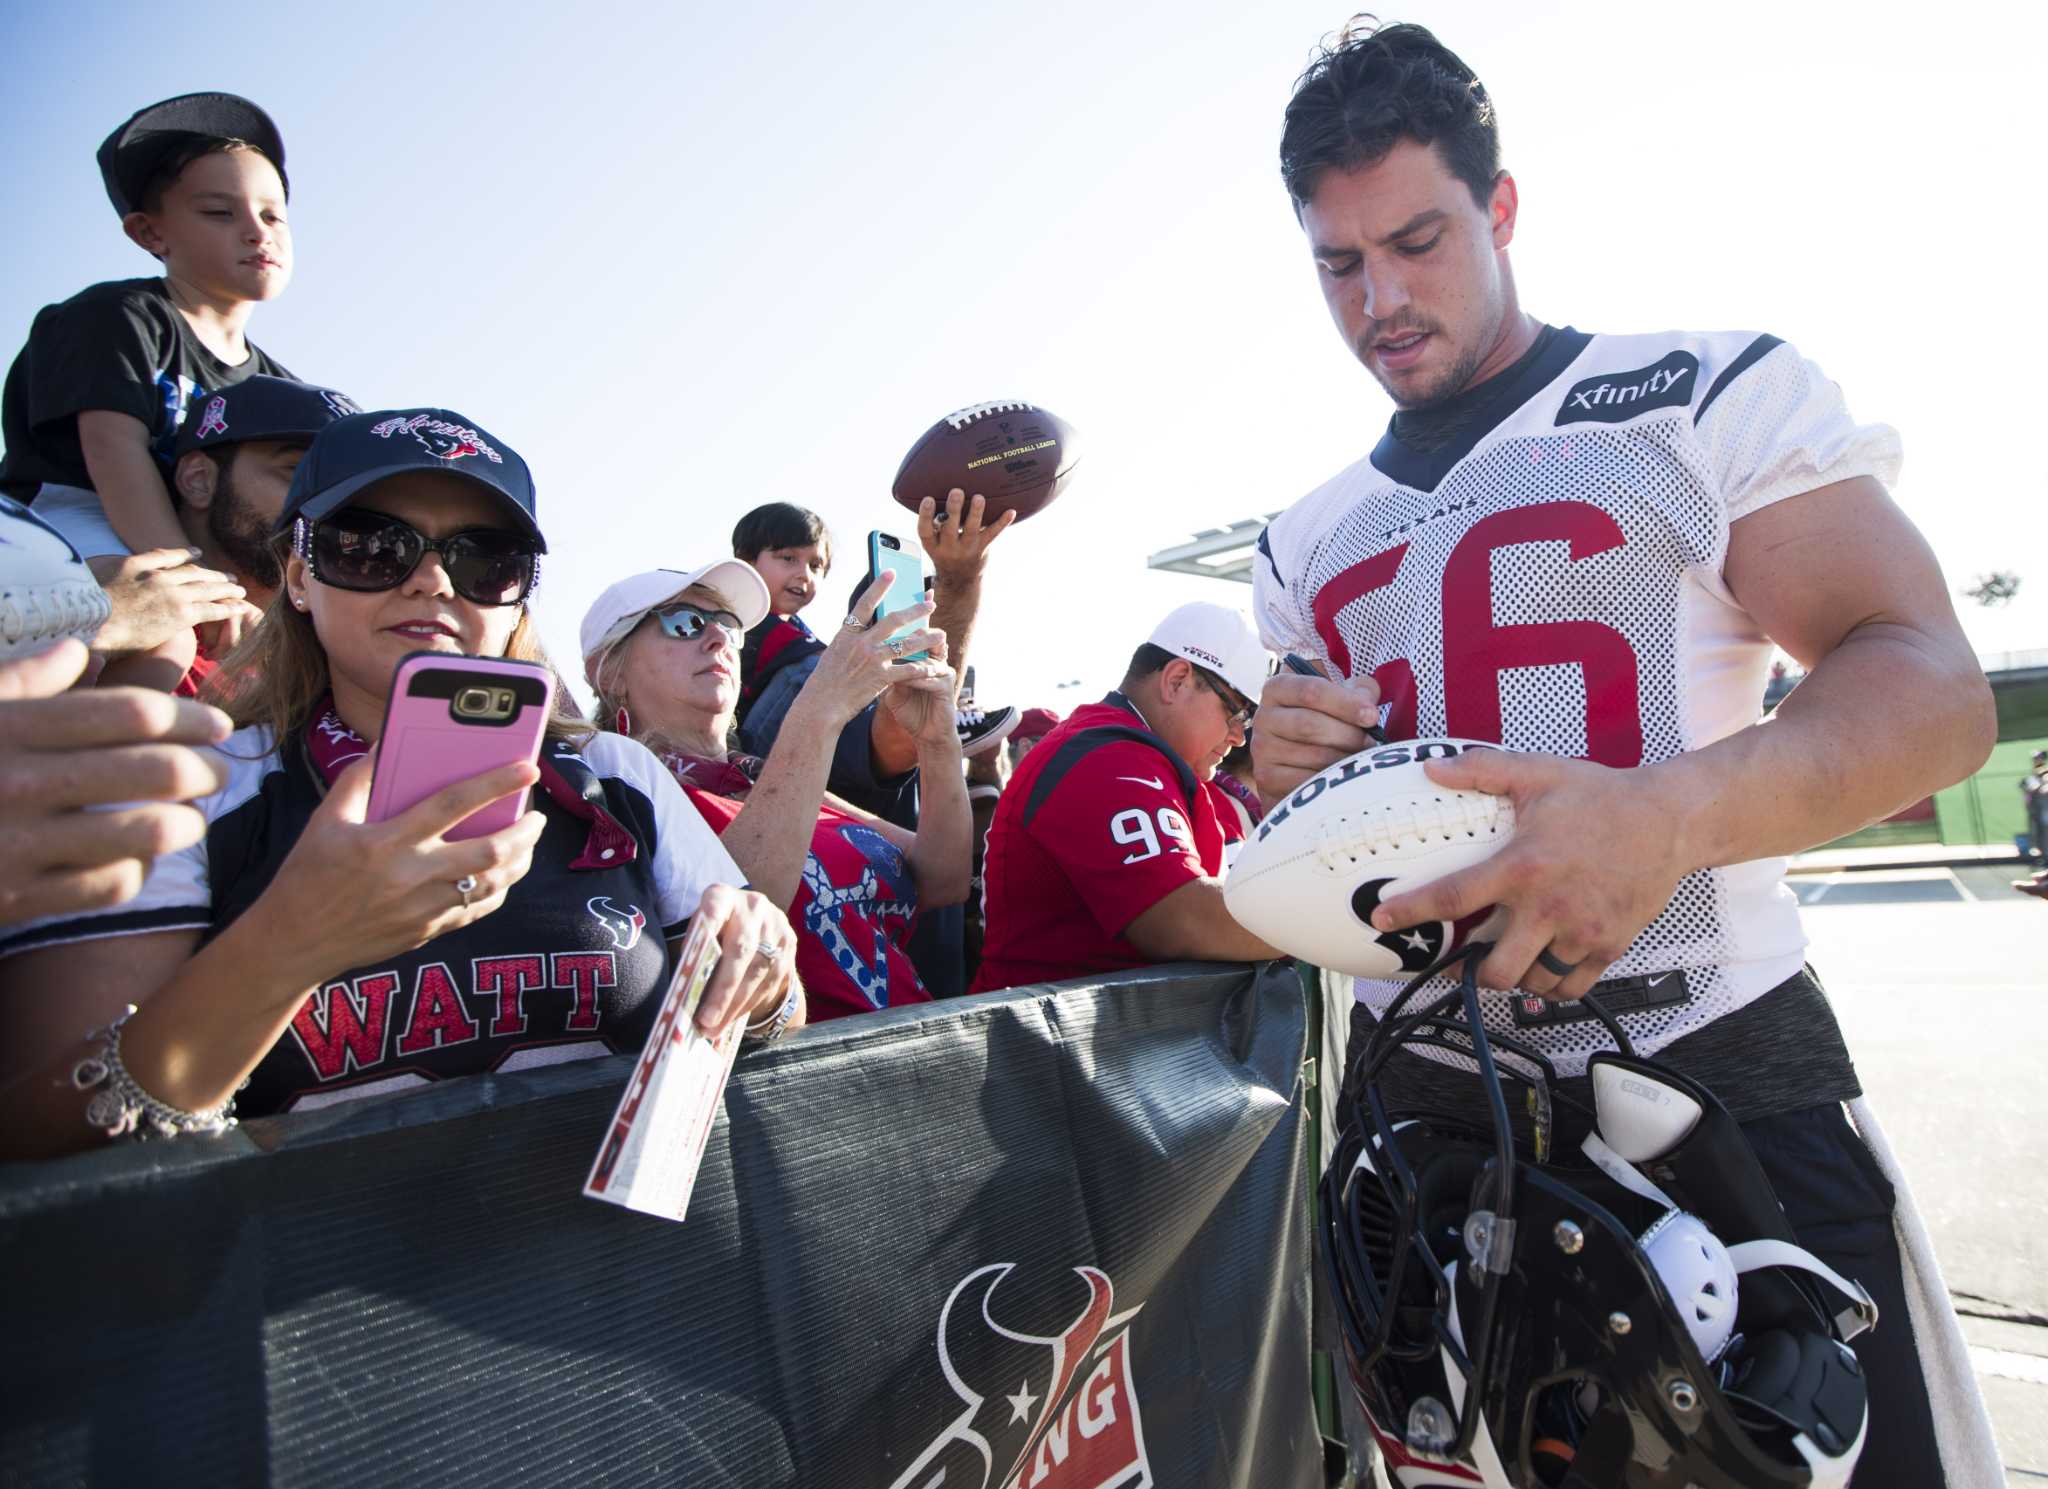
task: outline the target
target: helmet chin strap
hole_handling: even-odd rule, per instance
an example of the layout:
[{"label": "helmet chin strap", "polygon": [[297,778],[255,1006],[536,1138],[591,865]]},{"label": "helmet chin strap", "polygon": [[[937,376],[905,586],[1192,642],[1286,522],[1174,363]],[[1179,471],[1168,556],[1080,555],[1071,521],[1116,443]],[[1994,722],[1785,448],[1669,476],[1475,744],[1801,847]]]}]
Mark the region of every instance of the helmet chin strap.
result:
[{"label": "helmet chin strap", "polygon": [[1739,1274],[1767,1267],[1790,1267],[1804,1270],[1820,1278],[1852,1302],[1836,1316],[1836,1324],[1845,1342],[1876,1326],[1879,1314],[1878,1308],[1868,1292],[1859,1282],[1841,1275],[1804,1249],[1790,1243],[1767,1238],[1729,1245],[1727,1251]]},{"label": "helmet chin strap", "polygon": [[[1850,1305],[1836,1316],[1836,1323],[1845,1342],[1875,1326],[1879,1311],[1869,1293],[1859,1282],[1845,1277],[1800,1246],[1780,1240],[1760,1239],[1725,1245],[1738,1276],[1767,1267],[1786,1267],[1808,1272],[1829,1284],[1836,1292],[1850,1300]],[[1622,1187],[1672,1212],[1682,1208],[1663,1190],[1617,1152],[1597,1133],[1588,1133],[1580,1145],[1587,1158]]]}]

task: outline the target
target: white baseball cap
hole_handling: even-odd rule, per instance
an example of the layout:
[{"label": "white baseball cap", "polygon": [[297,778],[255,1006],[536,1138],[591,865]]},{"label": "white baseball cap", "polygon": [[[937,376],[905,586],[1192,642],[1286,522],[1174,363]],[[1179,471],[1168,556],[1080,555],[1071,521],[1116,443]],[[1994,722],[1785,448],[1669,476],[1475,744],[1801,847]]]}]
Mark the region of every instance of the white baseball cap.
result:
[{"label": "white baseball cap", "polygon": [[717,593],[748,631],[767,617],[771,604],[767,586],[753,566],[736,559],[722,559],[693,570],[660,569],[634,575],[609,586],[589,608],[581,624],[579,637],[587,676],[594,674],[596,663],[650,613],[690,587],[701,583]]},{"label": "white baseball cap", "polygon": [[1150,644],[1188,660],[1222,677],[1230,686],[1255,705],[1259,701],[1265,680],[1272,674],[1274,662],[1245,613],[1208,602],[1190,602],[1174,610],[1158,624],[1149,639]]}]

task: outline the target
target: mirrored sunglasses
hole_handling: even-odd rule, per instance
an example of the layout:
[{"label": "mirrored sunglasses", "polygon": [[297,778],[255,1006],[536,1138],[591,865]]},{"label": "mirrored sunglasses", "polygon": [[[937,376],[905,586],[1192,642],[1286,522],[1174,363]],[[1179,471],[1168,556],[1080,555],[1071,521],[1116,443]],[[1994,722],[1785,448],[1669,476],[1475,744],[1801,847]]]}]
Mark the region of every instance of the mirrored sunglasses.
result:
[{"label": "mirrored sunglasses", "polygon": [[717,625],[728,633],[735,645],[740,645],[744,636],[744,628],[736,615],[727,610],[705,608],[684,602],[653,613],[663,633],[671,638],[685,641],[697,639],[708,625]]}]

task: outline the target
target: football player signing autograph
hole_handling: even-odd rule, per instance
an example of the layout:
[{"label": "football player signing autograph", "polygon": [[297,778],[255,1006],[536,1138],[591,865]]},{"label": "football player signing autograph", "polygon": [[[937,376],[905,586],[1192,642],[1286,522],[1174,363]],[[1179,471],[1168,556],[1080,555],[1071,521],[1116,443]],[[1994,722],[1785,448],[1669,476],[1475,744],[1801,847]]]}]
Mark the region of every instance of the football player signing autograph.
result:
[{"label": "football player signing autograph", "polygon": [[1231,919],[1222,894],[1227,835],[1208,785],[1224,755],[1242,743],[1267,683],[1272,661],[1240,612],[1198,601],[1171,612],[1134,655],[1122,684],[1099,703],[1077,709],[1035,745],[1016,769],[996,806],[985,853],[985,942],[974,992],[1101,974],[1175,960],[1253,961],[1283,955]]},{"label": "football player signing autograph", "polygon": [[[1255,596],[1267,645],[1319,658],[1325,678],[1280,677],[1267,687],[1254,749],[1260,797],[1276,805],[1309,774],[1367,745],[1364,727],[1383,719],[1389,740],[1449,734],[1506,744],[1428,766],[1432,780],[1513,799],[1514,841],[1491,860],[1381,904],[1372,921],[1381,932],[1502,907],[1480,975],[1488,1026],[1529,1042],[1572,1078],[1610,1041],[1573,1003],[1602,984],[1636,1046],[1705,1084],[1739,1118],[1804,1244],[1872,1289],[1884,1321],[1855,1343],[1869,1378],[1871,1431],[1855,1481],[1861,1487],[1943,1483],[1893,1235],[1893,1189],[1843,1116],[1861,1088],[1824,995],[1807,969],[1796,901],[1780,884],[1785,857],[1875,821],[1978,768],[1995,738],[1991,698],[1927,545],[1887,494],[1901,457],[1893,431],[1853,420],[1838,388],[1793,346],[1756,331],[1603,335],[1545,323],[1521,308],[1509,258],[1519,207],[1516,180],[1501,167],[1492,103],[1468,67],[1419,26],[1349,32],[1305,74],[1286,110],[1281,167],[1336,329],[1396,405],[1389,428],[1365,456],[1275,519],[1258,545]],[[1421,1052],[1391,1066],[1416,1101],[1469,1110],[1476,1084]],[[1767,726],[1758,711],[1774,642],[1808,670]],[[1368,1031],[1399,985],[1360,981],[1356,1028]]]},{"label": "football player signing autograph", "polygon": [[[697,1020],[710,1033],[742,1019],[771,1038],[804,1016],[789,927],[781,911],[753,892],[667,772],[641,745],[555,717],[537,765],[513,764],[461,781],[382,823],[364,822],[376,745],[396,664],[416,651],[541,661],[527,605],[544,545],[527,467],[515,452],[456,412],[419,408],[349,416],[323,428],[298,466],[277,526],[284,588],[254,637],[223,666],[237,686],[223,701],[237,729],[222,747],[227,784],[198,803],[205,836],[157,860],[130,904],[30,921],[0,936],[0,1156],[27,1157],[71,1152],[119,1135],[217,1131],[230,1121],[479,1072],[638,1049],[666,992],[684,923],[701,918],[716,930],[723,954]],[[482,806],[530,787],[530,809],[509,827],[471,840],[443,836]]]}]

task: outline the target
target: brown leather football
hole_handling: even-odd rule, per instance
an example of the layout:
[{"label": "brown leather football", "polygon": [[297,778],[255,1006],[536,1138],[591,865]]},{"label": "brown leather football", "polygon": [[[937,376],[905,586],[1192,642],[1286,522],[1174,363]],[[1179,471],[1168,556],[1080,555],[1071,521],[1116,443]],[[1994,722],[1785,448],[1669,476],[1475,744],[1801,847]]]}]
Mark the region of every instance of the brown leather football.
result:
[{"label": "brown leather football", "polygon": [[1007,510],[1016,509],[1020,521],[1047,506],[1070,481],[1079,459],[1075,430],[1049,411],[1023,402],[988,402],[946,414],[918,439],[902,462],[892,487],[895,500],[913,511],[927,495],[943,504],[952,488],[986,498],[984,521],[993,521]]}]

